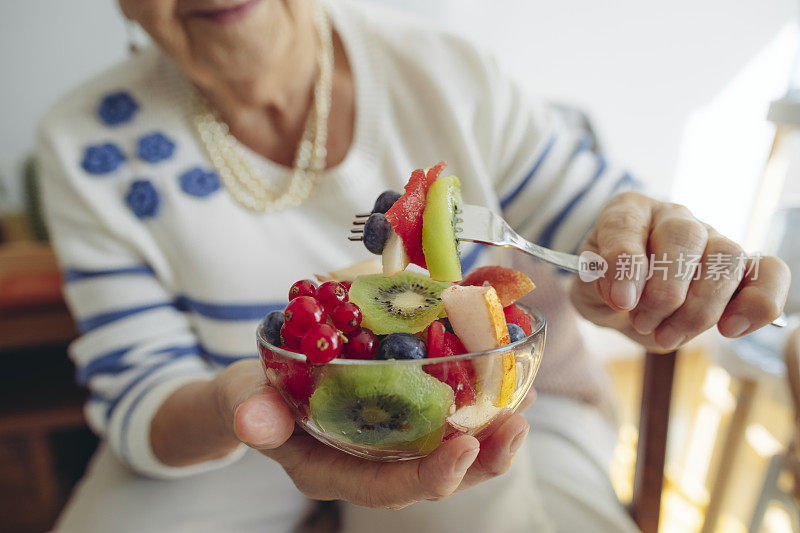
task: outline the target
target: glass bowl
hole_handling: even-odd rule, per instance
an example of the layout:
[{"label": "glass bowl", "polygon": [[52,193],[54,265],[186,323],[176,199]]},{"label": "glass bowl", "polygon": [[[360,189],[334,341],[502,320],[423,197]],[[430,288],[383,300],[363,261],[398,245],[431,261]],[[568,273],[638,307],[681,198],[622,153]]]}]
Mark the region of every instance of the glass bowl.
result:
[{"label": "glass bowl", "polygon": [[299,426],[322,442],[358,457],[381,461],[409,460],[424,457],[446,440],[460,434],[469,434],[480,440],[489,435],[518,407],[530,389],[540,364],[545,344],[546,322],[539,310],[524,307],[532,318],[532,334],[518,341],[492,350],[447,357],[410,360],[365,360],[338,358],[324,365],[308,363],[304,355],[271,345],[265,338],[262,323],[257,330],[258,349],[268,383],[281,393]]}]

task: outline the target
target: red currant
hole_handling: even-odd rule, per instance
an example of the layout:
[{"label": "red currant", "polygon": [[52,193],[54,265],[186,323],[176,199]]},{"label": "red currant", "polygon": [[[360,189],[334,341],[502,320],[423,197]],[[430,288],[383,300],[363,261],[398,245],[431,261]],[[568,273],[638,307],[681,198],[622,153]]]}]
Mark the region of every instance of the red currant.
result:
[{"label": "red currant", "polygon": [[294,334],[293,332],[289,330],[285,323],[280,330],[280,334],[286,346],[290,346],[290,349],[299,348],[302,337]]},{"label": "red currant", "polygon": [[339,282],[345,289],[348,293],[349,296],[349,291],[352,285],[352,281],[342,281],[340,282]]},{"label": "red currant", "polygon": [[362,318],[362,314],[360,308],[355,304],[351,302],[345,302],[336,307],[331,314],[331,318],[335,327],[346,333],[354,330],[360,326]]},{"label": "red currant", "polygon": [[311,363],[325,364],[340,355],[342,348],[342,342],[338,331],[333,327],[327,324],[318,324],[310,329],[303,337],[301,343],[301,349]]},{"label": "red currant", "polygon": [[301,336],[311,327],[317,324],[324,323],[327,317],[325,310],[318,300],[309,296],[300,296],[289,302],[284,312],[284,326],[296,336]]},{"label": "red currant", "polygon": [[332,281],[334,282],[326,282],[320,285],[317,289],[317,293],[316,297],[325,309],[329,313],[340,304],[349,301],[348,293],[344,286],[338,282]]},{"label": "red currant", "polygon": [[295,282],[290,288],[288,297],[290,301],[300,296],[308,296],[315,297],[317,288],[316,284],[311,280],[306,279]]},{"label": "red currant", "polygon": [[373,359],[378,349],[379,344],[377,336],[371,331],[365,328],[360,327],[347,335],[348,341],[343,348],[343,356],[347,358],[369,360]]}]

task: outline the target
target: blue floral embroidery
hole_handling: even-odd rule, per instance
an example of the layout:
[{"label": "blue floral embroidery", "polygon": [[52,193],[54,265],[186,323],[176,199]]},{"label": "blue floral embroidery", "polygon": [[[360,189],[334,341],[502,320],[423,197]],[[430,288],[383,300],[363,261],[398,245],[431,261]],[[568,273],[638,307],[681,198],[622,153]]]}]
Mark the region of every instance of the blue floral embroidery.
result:
[{"label": "blue floral embroidery", "polygon": [[205,197],[220,189],[221,185],[216,173],[204,170],[199,167],[194,167],[179,176],[181,189],[188,194],[198,197]]},{"label": "blue floral embroidery", "polygon": [[98,115],[103,123],[109,126],[116,126],[130,121],[139,107],[135,100],[128,93],[123,91],[119,91],[104,96],[101,101],[97,111]]},{"label": "blue floral embroidery", "polygon": [[156,163],[168,159],[173,155],[175,148],[175,143],[160,132],[156,132],[139,138],[137,145],[137,154],[139,158],[150,163]]},{"label": "blue floral embroidery", "polygon": [[102,144],[88,146],[85,151],[81,166],[88,173],[94,175],[106,174],[115,171],[126,158],[119,148],[114,143],[106,143]]},{"label": "blue floral embroidery", "polygon": [[155,217],[158,213],[160,205],[160,197],[154,185],[150,181],[143,179],[132,182],[125,199],[129,207],[138,218],[142,219]]}]

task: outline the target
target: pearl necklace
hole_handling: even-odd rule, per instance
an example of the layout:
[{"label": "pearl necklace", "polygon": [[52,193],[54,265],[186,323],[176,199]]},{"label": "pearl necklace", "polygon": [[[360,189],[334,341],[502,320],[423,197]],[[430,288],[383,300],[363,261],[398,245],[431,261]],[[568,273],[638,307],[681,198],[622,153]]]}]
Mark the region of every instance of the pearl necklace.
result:
[{"label": "pearl necklace", "polygon": [[229,131],[228,127],[217,115],[197,90],[193,90],[193,104],[192,119],[200,139],[211,162],[231,196],[242,206],[254,212],[265,213],[299,205],[308,198],[315,186],[318,176],[325,169],[328,120],[332,97],[333,46],[330,22],[323,8],[315,1],[314,8],[314,22],[320,43],[317,53],[318,73],[314,88],[313,108],[306,121],[302,137],[295,156],[291,181],[284,192],[279,193],[246,162],[241,144]]}]

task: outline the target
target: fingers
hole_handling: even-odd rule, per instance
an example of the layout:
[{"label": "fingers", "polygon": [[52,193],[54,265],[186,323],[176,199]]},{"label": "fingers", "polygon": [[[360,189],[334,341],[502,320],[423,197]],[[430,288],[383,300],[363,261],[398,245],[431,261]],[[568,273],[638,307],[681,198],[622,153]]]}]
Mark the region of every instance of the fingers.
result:
[{"label": "fingers", "polygon": [[[607,276],[596,281],[596,286],[601,298],[615,310],[630,310],[635,306],[644,284],[644,275],[647,271],[647,243],[650,230],[654,202],[647,197],[637,193],[625,193],[612,199],[599,216],[593,235],[598,253],[606,260],[609,267]],[[610,273],[615,271],[615,267],[635,257],[641,258],[643,262],[640,267],[643,272],[628,271],[632,276],[621,276],[620,280]]]},{"label": "fingers", "polygon": [[672,204],[664,204],[655,211],[649,239],[649,249],[651,256],[650,275],[643,289],[638,305],[630,314],[631,324],[640,334],[650,334],[667,317],[677,310],[685,301],[692,276],[683,276],[677,271],[683,264],[680,258],[701,257],[706,247],[708,239],[707,227],[691,215],[686,208]]},{"label": "fingers", "polygon": [[725,309],[718,325],[720,333],[728,337],[736,337],[750,333],[776,319],[781,313],[787,297],[791,277],[791,273],[787,265],[780,259],[773,257],[766,256],[758,258],[758,267],[750,263],[745,277],[740,285],[741,289]]},{"label": "fingers", "polygon": [[378,462],[361,459],[344,453],[316,441],[310,436],[296,435],[279,448],[263,451],[266,455],[278,461],[292,478],[298,488],[308,497],[321,500],[340,499],[362,506],[398,509],[418,501],[428,499],[435,500],[449,496],[459,487],[465,474],[478,455],[479,445],[475,438],[464,435],[444,442],[428,456],[419,460],[395,462]]},{"label": "fingers", "polygon": [[736,290],[744,273],[743,269],[735,270],[732,264],[730,270],[725,276],[714,277],[711,266],[715,257],[728,257],[734,260],[743,256],[744,250],[731,240],[726,238],[709,227],[709,236],[707,245],[702,257],[700,270],[690,284],[683,304],[673,313],[657,326],[654,333],[654,339],[664,350],[673,350],[685,342],[712,327],[718,322],[726,306]]},{"label": "fingers", "polygon": [[526,440],[530,427],[526,420],[518,414],[513,414],[492,434],[481,441],[480,452],[475,463],[471,466],[459,488],[464,489],[502,474],[510,468],[515,454]]},{"label": "fingers", "polygon": [[288,439],[294,428],[294,420],[288,408],[279,393],[266,384],[264,374],[259,361],[255,359],[248,359],[239,361],[226,367],[214,380],[217,398],[217,405],[220,415],[237,438],[249,446],[258,449],[274,447],[278,446]]},{"label": "fingers", "polygon": [[289,439],[293,433],[295,426],[294,418],[279,393],[270,387],[264,385],[264,388],[243,401],[235,410],[233,421],[234,432],[239,439],[252,448],[260,450],[275,448],[281,445]]},{"label": "fingers", "polygon": [[616,329],[653,351],[672,350],[716,324],[723,335],[735,337],[752,332],[775,319],[781,312],[788,292],[790,273],[784,262],[772,257],[762,257],[757,269],[751,264],[744,270],[738,263],[743,255],[742,248],[696,219],[685,207],[656,201],[636,193],[625,193],[614,198],[603,210],[581,249],[598,253],[609,263],[606,277],[593,283],[594,287],[574,281],[570,293],[572,303],[581,314],[596,324]]}]

